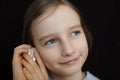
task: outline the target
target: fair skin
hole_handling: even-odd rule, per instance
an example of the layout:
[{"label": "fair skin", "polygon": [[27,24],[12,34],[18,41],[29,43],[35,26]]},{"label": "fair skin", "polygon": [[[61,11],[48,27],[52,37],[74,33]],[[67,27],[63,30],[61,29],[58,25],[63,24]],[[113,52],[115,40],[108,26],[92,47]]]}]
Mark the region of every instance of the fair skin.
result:
[{"label": "fair skin", "polygon": [[[21,80],[46,80],[48,79],[43,77],[48,77],[47,74],[45,67],[50,70],[50,72],[52,80],[83,80],[85,76],[83,72],[82,71],[82,67],[88,55],[88,48],[87,41],[85,35],[81,26],[80,20],[78,15],[73,9],[69,7],[64,5],[60,5],[51,15],[46,18],[41,22],[41,18],[38,17],[37,19],[33,21],[31,31],[32,29],[32,36],[35,47],[37,51],[35,52],[35,56],[37,60],[35,63],[27,54],[22,56],[24,57],[24,59],[21,57],[20,56],[22,53],[27,53],[29,48],[32,46],[26,45],[21,45],[17,47],[16,48],[14,52],[13,63],[13,70],[15,74],[17,72],[14,70],[18,70],[17,69],[21,70],[19,71],[21,75],[24,79]],[[17,64],[19,65],[18,67],[16,63],[16,62],[20,62]],[[22,66],[23,64],[24,68],[22,70]],[[28,76],[28,74],[30,75],[32,76]],[[48,12],[47,15],[49,12],[48,10]]]}]

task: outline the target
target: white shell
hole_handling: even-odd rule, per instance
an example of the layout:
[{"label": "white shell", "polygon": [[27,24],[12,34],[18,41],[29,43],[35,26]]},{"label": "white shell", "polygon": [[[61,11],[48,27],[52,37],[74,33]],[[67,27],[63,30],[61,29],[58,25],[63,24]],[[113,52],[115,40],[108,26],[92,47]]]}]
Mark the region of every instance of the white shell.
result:
[{"label": "white shell", "polygon": [[34,54],[35,48],[31,47],[33,48],[30,48],[28,53],[33,60],[34,62],[36,60],[34,56]]}]

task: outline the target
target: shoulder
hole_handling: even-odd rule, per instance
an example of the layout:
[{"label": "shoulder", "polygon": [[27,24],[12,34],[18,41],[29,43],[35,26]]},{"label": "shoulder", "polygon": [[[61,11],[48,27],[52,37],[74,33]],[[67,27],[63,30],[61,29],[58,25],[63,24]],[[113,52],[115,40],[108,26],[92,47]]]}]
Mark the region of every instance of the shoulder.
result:
[{"label": "shoulder", "polygon": [[88,71],[85,72],[86,75],[84,79],[85,80],[101,80],[95,76]]}]

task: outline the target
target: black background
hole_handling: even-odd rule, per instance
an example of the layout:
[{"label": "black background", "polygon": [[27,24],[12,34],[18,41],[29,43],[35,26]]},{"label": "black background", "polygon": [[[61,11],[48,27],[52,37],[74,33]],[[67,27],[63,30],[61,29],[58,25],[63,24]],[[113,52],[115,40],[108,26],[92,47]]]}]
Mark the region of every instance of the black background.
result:
[{"label": "black background", "polygon": [[[114,0],[81,0],[77,1],[75,0],[71,0],[82,12],[85,18],[86,22],[87,23],[92,34],[94,39],[93,47],[91,51],[91,53],[88,59],[85,64],[90,71],[97,76],[103,80],[117,80],[119,77],[119,65],[120,43],[120,33],[119,29],[120,25],[118,15],[119,10],[119,6],[120,4]],[[13,51],[14,47],[18,46],[21,42],[21,34],[23,26],[23,21],[24,13],[26,9],[29,4],[30,0],[0,0],[0,29],[0,74],[0,80],[12,80],[12,59]]]}]

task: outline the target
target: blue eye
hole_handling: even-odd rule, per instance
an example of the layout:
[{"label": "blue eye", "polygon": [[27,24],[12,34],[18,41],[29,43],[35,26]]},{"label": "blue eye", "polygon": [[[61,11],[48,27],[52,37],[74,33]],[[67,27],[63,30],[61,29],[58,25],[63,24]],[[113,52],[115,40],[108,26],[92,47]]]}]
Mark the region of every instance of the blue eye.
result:
[{"label": "blue eye", "polygon": [[73,36],[73,37],[78,35],[80,32],[81,31],[76,31],[72,32],[71,36]]},{"label": "blue eye", "polygon": [[57,40],[53,39],[48,40],[45,44],[45,45],[49,45],[53,44],[57,42]]}]

